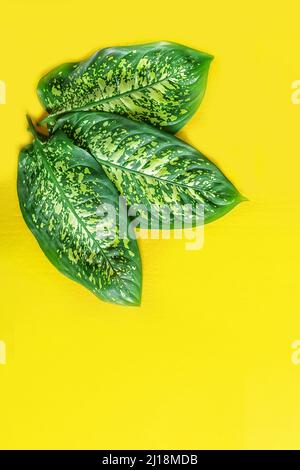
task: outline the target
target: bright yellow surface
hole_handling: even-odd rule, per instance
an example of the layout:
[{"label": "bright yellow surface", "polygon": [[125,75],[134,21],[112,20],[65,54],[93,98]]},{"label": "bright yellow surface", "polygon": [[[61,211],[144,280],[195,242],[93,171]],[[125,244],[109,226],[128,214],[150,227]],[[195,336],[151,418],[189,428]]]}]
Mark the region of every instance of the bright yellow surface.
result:
[{"label": "bright yellow surface", "polygon": [[[300,337],[299,239],[300,235],[300,156],[299,151],[300,105],[291,104],[292,82],[300,79],[299,1],[272,2],[206,1],[101,1],[55,0],[50,2],[11,0],[1,4],[1,48],[0,77],[7,85],[7,105],[0,105],[1,193],[0,216],[1,264],[1,293],[0,338],[7,344],[7,365],[0,365],[0,448],[83,448],[122,449],[279,448],[300,448],[300,367],[291,362],[291,343]],[[205,245],[201,251],[186,251],[184,240],[150,240],[141,242],[144,282],[142,307],[124,308],[103,303],[88,291],[61,275],[48,261],[22,220],[16,194],[17,151],[31,139],[26,131],[25,112],[38,119],[42,111],[34,90],[38,79],[52,67],[66,61],[79,59],[104,46],[149,42],[156,40],[171,40],[211,53],[215,56],[210,72],[206,96],[200,110],[179,135],[212,158],[250,201],[205,228]]]}]

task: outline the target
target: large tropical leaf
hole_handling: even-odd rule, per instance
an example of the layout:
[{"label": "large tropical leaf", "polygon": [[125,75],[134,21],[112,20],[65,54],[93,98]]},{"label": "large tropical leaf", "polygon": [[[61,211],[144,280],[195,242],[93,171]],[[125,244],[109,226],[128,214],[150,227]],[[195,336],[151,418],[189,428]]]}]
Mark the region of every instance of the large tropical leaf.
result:
[{"label": "large tropical leaf", "polygon": [[[61,128],[74,140],[76,144],[88,151],[102,166],[108,176],[115,184],[129,205],[141,205],[141,217],[148,220],[153,207],[167,208],[171,214],[171,229],[182,215],[181,208],[192,207],[193,215],[189,222],[192,226],[200,224],[197,218],[197,207],[202,205],[204,209],[204,218],[206,223],[218,218],[226,213],[244,198],[238,192],[233,185],[215,165],[198,151],[170,134],[143,123],[137,123],[126,118],[108,113],[98,112],[78,112],[66,114],[57,121],[56,129]],[[164,222],[164,217],[159,214],[157,218],[159,223]],[[142,210],[144,207],[148,212]]]},{"label": "large tropical leaf", "polygon": [[118,215],[119,195],[114,186],[94,159],[88,153],[74,145],[63,132],[59,132],[48,141],[42,144],[38,139],[21,151],[19,159],[18,182],[18,191],[20,206],[24,219],[48,258],[59,270],[70,278],[82,284],[102,299],[108,301],[126,305],[139,305],[141,290],[141,262],[136,241],[127,238],[124,232],[124,238],[120,237],[118,221],[114,224],[111,216],[113,212],[108,212],[109,207],[114,207]]},{"label": "large tropical leaf", "polygon": [[[96,110],[115,113],[126,116],[138,121],[148,122],[156,126],[172,132],[178,131],[191,117],[199,106],[205,91],[208,71],[212,56],[178,44],[166,42],[159,42],[143,45],[102,49],[86,60],[76,63],[68,63],[55,69],[42,78],[38,86],[38,94],[45,109],[56,116],[67,111],[84,110]],[[51,115],[47,122],[54,121]]]}]

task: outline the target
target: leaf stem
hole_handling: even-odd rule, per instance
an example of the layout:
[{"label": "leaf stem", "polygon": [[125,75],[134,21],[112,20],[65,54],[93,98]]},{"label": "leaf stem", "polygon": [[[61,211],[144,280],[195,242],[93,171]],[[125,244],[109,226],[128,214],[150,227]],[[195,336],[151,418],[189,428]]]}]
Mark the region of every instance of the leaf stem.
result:
[{"label": "leaf stem", "polygon": [[28,129],[31,133],[35,139],[40,140],[39,135],[36,129],[30,116],[27,114],[26,116],[28,124]]}]

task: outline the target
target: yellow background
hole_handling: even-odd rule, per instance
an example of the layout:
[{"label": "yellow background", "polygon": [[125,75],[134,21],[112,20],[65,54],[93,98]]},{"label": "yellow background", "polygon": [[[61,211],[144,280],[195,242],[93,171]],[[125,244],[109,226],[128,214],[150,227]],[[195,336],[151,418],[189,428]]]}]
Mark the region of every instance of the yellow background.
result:
[{"label": "yellow background", "polygon": [[[102,1],[54,0],[50,2],[11,0],[1,4],[1,46],[0,77],[7,85],[7,104],[0,106],[1,201],[0,205],[1,289],[0,338],[7,342],[7,366],[0,366],[0,448],[98,448],[107,449],[296,448],[300,448],[300,367],[291,362],[291,343],[300,337],[299,252],[300,157],[299,152],[300,106],[291,104],[292,82],[300,78],[299,1],[276,2],[202,1]],[[49,263],[21,218],[16,193],[16,174],[18,149],[31,139],[26,131],[25,112],[38,119],[42,112],[35,91],[38,79],[52,67],[67,61],[80,59],[101,47],[171,39],[214,55],[205,98],[199,111],[179,135],[211,157],[250,201],[205,228],[205,246],[200,252],[186,251],[184,240],[145,240],[140,243],[144,280],[141,308],[125,308],[103,303],[82,287],[64,277]]]}]

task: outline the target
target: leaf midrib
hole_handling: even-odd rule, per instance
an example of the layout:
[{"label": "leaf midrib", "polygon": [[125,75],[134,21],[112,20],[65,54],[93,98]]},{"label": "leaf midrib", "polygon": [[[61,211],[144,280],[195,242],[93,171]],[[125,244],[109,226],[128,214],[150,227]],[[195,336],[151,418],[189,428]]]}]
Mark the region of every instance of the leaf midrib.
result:
[{"label": "leaf midrib", "polygon": [[127,91],[114,96],[112,96],[94,101],[88,103],[83,106],[74,108],[61,110],[54,113],[49,113],[49,117],[57,118],[56,117],[67,112],[74,112],[87,111],[95,107],[100,104],[116,99],[120,99],[129,95],[135,92],[139,92],[145,90],[163,82],[168,81],[172,81],[172,80],[169,76],[165,77],[165,78],[152,83],[145,86],[130,90]]},{"label": "leaf midrib", "polygon": [[88,229],[84,223],[78,216],[75,210],[61,189],[60,184],[47,160],[44,156],[43,152],[40,153],[41,157],[43,161],[44,165],[47,170],[49,174],[50,178],[54,184],[56,186],[61,197],[66,203],[66,205],[71,211],[79,223],[89,235],[95,243],[95,244],[99,246],[102,255],[109,265],[115,274],[119,277],[119,276],[117,272],[114,268],[110,261],[107,257],[98,241]]},{"label": "leaf midrib", "polygon": [[136,170],[113,163],[107,161],[109,160],[104,160],[100,158],[97,156],[95,156],[95,159],[103,165],[108,167],[112,167],[123,170],[125,172],[130,172],[146,178],[151,178],[157,180],[166,184],[170,184],[171,185],[185,188],[190,190],[194,190],[198,192],[201,192],[201,190],[197,188],[188,185],[184,183],[178,183],[168,180],[162,178],[157,176],[150,175],[146,173],[140,172]]}]

